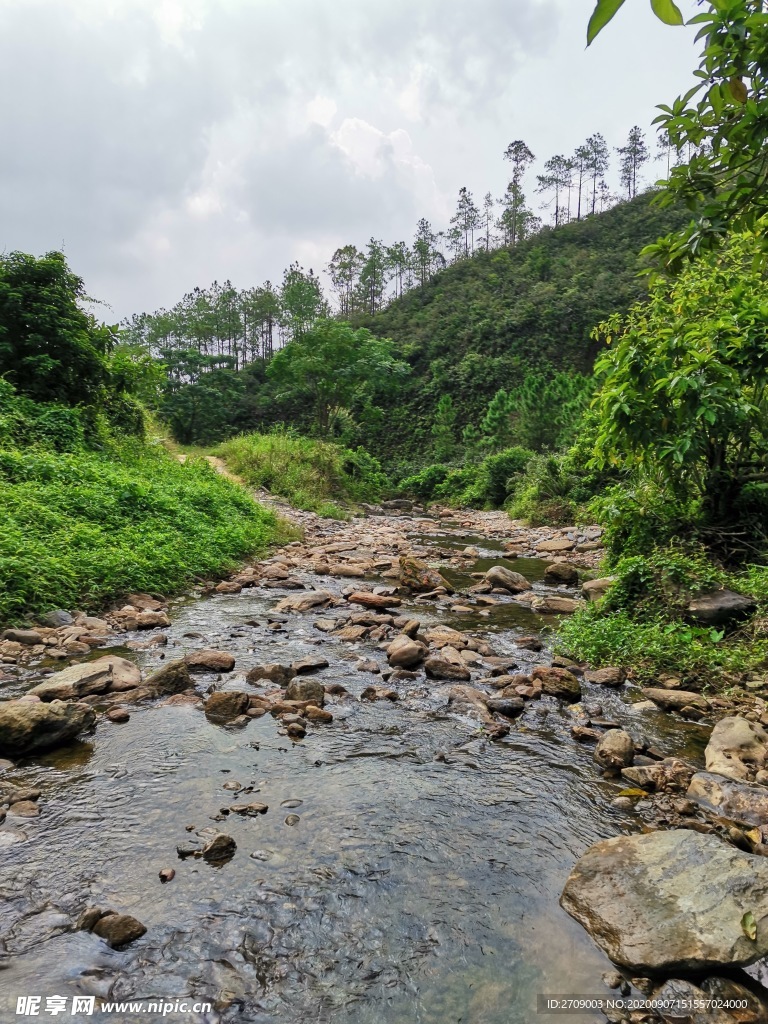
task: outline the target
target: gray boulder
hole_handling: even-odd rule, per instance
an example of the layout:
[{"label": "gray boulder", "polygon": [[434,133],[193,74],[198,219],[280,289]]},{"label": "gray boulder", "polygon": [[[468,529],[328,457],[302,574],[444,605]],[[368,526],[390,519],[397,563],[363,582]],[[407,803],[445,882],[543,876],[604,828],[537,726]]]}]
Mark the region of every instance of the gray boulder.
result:
[{"label": "gray boulder", "polygon": [[749,721],[739,715],[720,720],[714,727],[705,751],[706,770],[736,780],[753,781],[757,772],[765,768],[768,757],[768,733],[759,723]]},{"label": "gray boulder", "polygon": [[703,972],[723,967],[751,964],[768,953],[768,860],[738,851],[713,837],[684,829],[607,839],[593,845],[576,864],[567,881],[560,902],[564,909],[584,926],[594,940],[615,963],[637,973]]},{"label": "gray boulder", "polygon": [[608,771],[617,772],[632,765],[634,758],[634,743],[631,736],[623,730],[617,728],[608,730],[601,738],[597,745],[594,755],[595,760],[600,766]]},{"label": "gray boulder", "polygon": [[710,626],[724,625],[745,618],[755,610],[756,604],[755,599],[724,588],[717,590],[713,590],[699,595],[688,604],[688,615],[691,620],[700,624]]},{"label": "gray boulder", "polygon": [[493,586],[515,593],[530,591],[532,587],[529,581],[519,573],[510,570],[502,566],[492,566],[485,574],[485,580]]},{"label": "gray boulder", "polygon": [[693,775],[686,793],[687,798],[719,816],[749,827],[765,824],[768,820],[768,789],[763,786],[726,778],[720,775],[706,772],[700,772]]},{"label": "gray boulder", "polygon": [[92,727],[95,721],[95,713],[92,708],[80,703],[65,703],[58,701],[47,703],[39,701],[7,701],[0,704],[0,754],[12,757],[34,753],[61,745],[71,740],[84,730]]},{"label": "gray boulder", "polygon": [[289,683],[286,689],[285,696],[285,700],[292,701],[306,701],[318,707],[323,707],[325,696],[324,685],[317,680],[304,677],[295,677]]}]

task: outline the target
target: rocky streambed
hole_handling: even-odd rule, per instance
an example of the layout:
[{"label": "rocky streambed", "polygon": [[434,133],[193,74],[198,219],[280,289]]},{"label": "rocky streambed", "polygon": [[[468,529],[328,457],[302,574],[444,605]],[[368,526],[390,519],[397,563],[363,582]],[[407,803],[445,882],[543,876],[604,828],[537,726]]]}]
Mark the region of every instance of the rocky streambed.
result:
[{"label": "rocky streambed", "polygon": [[13,1020],[19,995],[95,996],[94,1020],[142,1020],[131,1011],[106,1011],[112,1000],[210,1001],[210,1010],[165,1015],[164,1020],[212,1022],[531,1022],[542,995],[653,999],[660,990],[740,1005],[673,1016],[647,1006],[586,1010],[577,1020],[767,1021],[761,954],[768,950],[764,777],[766,708],[760,697],[746,692],[723,699],[683,693],[674,679],[643,693],[622,672],[569,664],[551,655],[549,627],[599,590],[599,530],[529,531],[494,513],[435,514],[394,508],[343,524],[294,513],[306,536],[272,557],[170,605],[159,595],[137,595],[99,618],[63,616],[0,641],[0,925],[0,1020]]}]

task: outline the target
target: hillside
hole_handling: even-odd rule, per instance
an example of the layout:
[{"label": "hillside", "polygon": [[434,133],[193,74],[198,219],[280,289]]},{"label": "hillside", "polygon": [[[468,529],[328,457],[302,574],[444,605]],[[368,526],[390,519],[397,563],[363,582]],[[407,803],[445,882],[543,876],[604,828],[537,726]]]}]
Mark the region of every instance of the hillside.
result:
[{"label": "hillside", "polygon": [[612,313],[625,310],[647,291],[638,253],[643,246],[683,224],[688,218],[681,210],[657,208],[648,193],[596,216],[554,229],[547,228],[514,248],[483,252],[449,266],[421,288],[407,293],[380,313],[360,321],[376,335],[393,339],[397,355],[412,366],[412,376],[404,381],[396,407],[390,407],[380,424],[367,426],[364,443],[378,454],[415,456],[429,444],[431,423],[440,395],[450,394],[457,409],[457,428],[478,420],[498,388],[514,389],[530,370],[590,372],[598,349],[590,334],[595,325]]}]

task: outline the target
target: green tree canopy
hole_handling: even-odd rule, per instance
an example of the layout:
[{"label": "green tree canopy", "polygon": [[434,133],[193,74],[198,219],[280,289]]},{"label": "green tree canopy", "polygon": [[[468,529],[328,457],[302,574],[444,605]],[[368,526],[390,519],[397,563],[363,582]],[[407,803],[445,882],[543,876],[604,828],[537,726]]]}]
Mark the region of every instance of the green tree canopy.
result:
[{"label": "green tree canopy", "polygon": [[365,328],[354,330],[348,323],[322,318],[308,331],[290,342],[274,356],[267,370],[267,376],[275,386],[278,400],[305,400],[311,403],[316,426],[322,434],[328,433],[335,415],[356,403],[365,404],[375,393],[385,393],[395,387],[398,378],[408,373],[408,365],[397,361],[392,354],[392,345],[389,340],[376,338]]}]

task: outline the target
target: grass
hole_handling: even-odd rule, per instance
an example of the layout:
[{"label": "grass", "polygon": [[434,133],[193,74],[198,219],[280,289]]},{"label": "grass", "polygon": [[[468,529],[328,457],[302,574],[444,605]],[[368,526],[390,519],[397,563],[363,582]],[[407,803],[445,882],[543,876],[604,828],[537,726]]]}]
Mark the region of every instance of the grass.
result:
[{"label": "grass", "polygon": [[344,518],[347,514],[337,505],[339,501],[374,501],[379,498],[387,482],[378,462],[362,449],[354,451],[335,444],[302,437],[283,431],[275,431],[267,434],[246,434],[232,439],[215,448],[215,453],[225,460],[229,469],[252,486],[264,488],[274,495],[284,498],[296,508],[313,511],[328,518]]},{"label": "grass", "polygon": [[168,594],[182,589],[198,578],[220,575],[236,567],[245,556],[261,551],[279,538],[281,528],[275,515],[255,503],[242,489],[223,478],[200,459],[181,464],[161,446],[128,440],[110,443],[103,451],[80,451],[62,454],[36,448],[0,450],[0,622],[15,622],[56,607],[97,609],[107,601],[137,590]]}]

